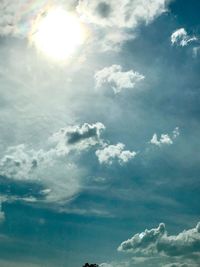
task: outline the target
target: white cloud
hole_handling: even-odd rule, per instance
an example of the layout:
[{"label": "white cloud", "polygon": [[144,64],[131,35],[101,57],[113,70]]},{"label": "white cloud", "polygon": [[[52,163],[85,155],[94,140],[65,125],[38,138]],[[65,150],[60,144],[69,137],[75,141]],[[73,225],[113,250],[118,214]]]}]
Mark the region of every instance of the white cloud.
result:
[{"label": "white cloud", "polygon": [[149,230],[145,230],[144,232],[135,234],[133,237],[121,243],[118,250],[124,252],[130,252],[134,254],[138,253],[147,256],[155,255],[165,256],[169,256],[176,259],[176,257],[190,259],[195,260],[197,256],[200,260],[200,223],[198,223],[196,227],[188,230],[184,230],[184,231],[176,235],[168,235],[164,224],[162,222],[157,228]]},{"label": "white cloud", "polygon": [[175,140],[180,134],[179,129],[177,126],[173,131],[171,136],[168,134],[161,134],[160,139],[159,139],[157,134],[155,132],[151,140],[150,141],[151,144],[158,146],[167,145],[171,145],[173,144],[173,140]]},{"label": "white cloud", "polygon": [[103,164],[112,164],[116,159],[119,163],[120,164],[124,164],[126,163],[135,157],[137,153],[133,151],[132,152],[128,150],[124,150],[125,146],[124,144],[120,143],[119,143],[115,145],[107,145],[102,149],[97,150],[96,152],[96,156],[97,156],[100,163]]},{"label": "white cloud", "polygon": [[144,24],[146,25],[152,22],[156,18],[163,13],[167,11],[167,7],[169,0],[121,0],[117,1],[113,0],[79,0],[79,2],[76,9],[82,20],[87,24],[89,23],[94,32],[92,36],[93,40],[93,44],[95,43],[99,51],[119,51],[123,43],[128,40],[135,38],[136,34],[136,30],[139,25]]},{"label": "white cloud", "polygon": [[31,150],[33,149],[29,149],[23,144],[20,145],[7,148],[6,154],[0,161],[0,163],[1,175],[12,178],[17,179],[22,179],[22,180],[30,178],[30,174],[34,171],[34,169],[38,167],[38,163],[43,161],[46,157],[46,156],[45,152],[41,150],[37,151]]},{"label": "white cloud", "polygon": [[171,41],[172,45],[182,46],[182,47],[186,46],[190,43],[198,40],[196,36],[192,36],[188,35],[188,34],[184,28],[179,28],[181,29],[178,29],[174,32],[172,33],[171,37]]},{"label": "white cloud", "polygon": [[13,33],[15,29],[17,16],[16,17],[15,12],[18,13],[20,6],[23,2],[22,0],[20,5],[19,1],[15,1],[3,0],[0,2],[0,35],[5,35]]},{"label": "white cloud", "polygon": [[140,252],[145,253],[143,254],[155,252],[155,246],[157,245],[157,241],[166,233],[165,226],[162,222],[157,228],[149,230],[146,229],[144,232],[135,234],[133,237],[121,243],[122,244],[118,247],[118,251],[122,251],[124,252],[126,251],[135,253]]},{"label": "white cloud", "polygon": [[173,144],[173,142],[169,135],[167,134],[161,134],[161,136],[159,140],[158,137],[156,133],[155,133],[150,141],[150,143],[158,146],[165,145],[163,144],[169,145]]},{"label": "white cloud", "polygon": [[115,93],[120,93],[123,89],[127,89],[127,88],[131,89],[135,87],[137,83],[145,78],[142,74],[139,73],[132,70],[127,71],[123,71],[121,66],[119,65],[111,65],[113,66],[103,68],[103,69],[96,72],[94,77],[96,82],[96,88],[100,88],[104,85],[107,85],[111,87]]},{"label": "white cloud", "polygon": [[115,0],[97,0],[93,1],[87,0],[80,0],[78,5],[77,10],[82,17],[87,21],[94,24],[105,27],[129,28],[133,29],[137,27],[141,23],[147,24],[154,20],[158,16],[167,10],[166,6],[169,1],[163,0],[120,0],[116,2]]}]

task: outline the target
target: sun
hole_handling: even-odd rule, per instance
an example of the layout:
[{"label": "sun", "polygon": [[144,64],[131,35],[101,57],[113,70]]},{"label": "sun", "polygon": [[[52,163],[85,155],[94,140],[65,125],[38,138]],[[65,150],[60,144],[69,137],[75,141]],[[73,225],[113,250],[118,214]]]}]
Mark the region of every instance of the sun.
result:
[{"label": "sun", "polygon": [[78,18],[65,10],[61,8],[54,8],[45,13],[44,12],[36,22],[34,26],[34,31],[31,35],[31,42],[42,52],[47,56],[55,60],[59,60],[60,61],[65,60],[73,54],[76,50],[79,47],[83,44],[86,38],[86,32],[83,25],[81,23]]}]

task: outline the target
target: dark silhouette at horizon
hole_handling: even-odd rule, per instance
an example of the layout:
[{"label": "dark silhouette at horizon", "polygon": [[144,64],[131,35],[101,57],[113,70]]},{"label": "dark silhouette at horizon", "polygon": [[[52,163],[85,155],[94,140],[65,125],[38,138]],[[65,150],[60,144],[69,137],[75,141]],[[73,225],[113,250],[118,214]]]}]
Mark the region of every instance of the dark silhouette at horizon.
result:
[{"label": "dark silhouette at horizon", "polygon": [[99,265],[97,264],[92,264],[86,263],[82,266],[85,267],[99,267]]}]

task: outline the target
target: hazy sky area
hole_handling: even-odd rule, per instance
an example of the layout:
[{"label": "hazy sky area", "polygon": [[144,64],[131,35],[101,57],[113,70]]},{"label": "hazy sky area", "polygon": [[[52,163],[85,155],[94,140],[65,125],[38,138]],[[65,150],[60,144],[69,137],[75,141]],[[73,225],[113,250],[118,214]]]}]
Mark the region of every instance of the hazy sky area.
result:
[{"label": "hazy sky area", "polygon": [[200,143],[200,0],[9,0],[0,0],[0,267],[81,267],[85,262],[96,263],[103,267],[200,267],[200,155],[199,151]]}]

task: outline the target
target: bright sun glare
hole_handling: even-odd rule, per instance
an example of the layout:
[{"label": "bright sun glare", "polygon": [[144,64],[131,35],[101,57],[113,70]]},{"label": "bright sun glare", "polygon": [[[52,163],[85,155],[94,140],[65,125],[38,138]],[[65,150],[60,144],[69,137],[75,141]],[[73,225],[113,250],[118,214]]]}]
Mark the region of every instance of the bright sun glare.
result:
[{"label": "bright sun glare", "polygon": [[86,37],[85,30],[83,26],[77,18],[63,9],[61,8],[54,8],[41,17],[37,23],[35,31],[32,35],[31,40],[35,45],[38,49],[48,56],[56,60],[64,60],[74,53],[77,48],[83,43]]}]

